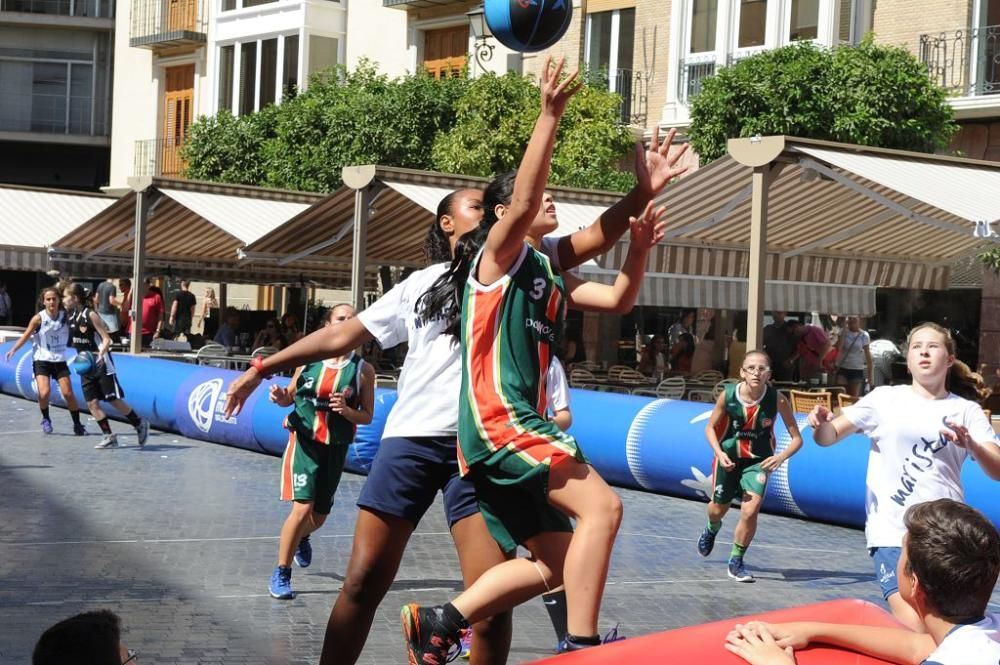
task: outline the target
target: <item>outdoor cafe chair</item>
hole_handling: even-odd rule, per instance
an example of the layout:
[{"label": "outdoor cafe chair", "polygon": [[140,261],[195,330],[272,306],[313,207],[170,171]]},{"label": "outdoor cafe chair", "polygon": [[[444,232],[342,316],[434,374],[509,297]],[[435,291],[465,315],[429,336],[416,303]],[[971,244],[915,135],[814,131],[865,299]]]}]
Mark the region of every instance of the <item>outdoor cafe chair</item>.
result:
[{"label": "outdoor cafe chair", "polygon": [[608,370],[608,379],[612,381],[616,381],[620,380],[621,372],[632,370],[630,371],[634,371],[630,367],[623,365],[612,365]]},{"label": "outdoor cafe chair", "polygon": [[847,406],[854,404],[861,398],[859,397],[850,395],[842,392],[837,394],[838,406],[842,409]]},{"label": "outdoor cafe chair", "polygon": [[587,360],[578,362],[572,364],[572,368],[576,368],[586,370],[592,372],[601,370],[600,364],[592,361],[585,361]]},{"label": "outdoor cafe chair", "polygon": [[650,378],[634,369],[626,368],[619,372],[615,381],[625,383],[630,383],[641,384],[648,383]]},{"label": "outdoor cafe chair", "polygon": [[733,384],[741,382],[739,379],[727,378],[719,381],[712,389],[713,401],[718,399],[719,395],[725,390],[727,384]]},{"label": "outdoor cafe chair", "polygon": [[266,358],[278,352],[278,348],[271,346],[263,346],[257,348],[253,350],[251,354],[251,358],[258,357]]},{"label": "outdoor cafe chair", "polygon": [[637,395],[646,395],[664,399],[679,399],[683,398],[686,387],[686,380],[682,377],[670,377],[663,380],[653,389],[644,389],[642,388],[633,390],[632,394]]},{"label": "outdoor cafe chair", "polygon": [[723,374],[717,370],[705,370],[690,378],[692,382],[705,383],[712,383],[720,381],[724,379]]},{"label": "outdoor cafe chair", "polygon": [[227,349],[223,345],[216,343],[209,343],[198,349],[195,362],[199,365],[221,368],[228,368],[230,363],[227,354]]},{"label": "outdoor cafe chair", "polygon": [[827,410],[832,410],[832,393],[828,392],[810,392],[795,390],[790,391],[792,410],[797,413],[810,413],[816,405],[823,405]]},{"label": "outdoor cafe chair", "polygon": [[571,387],[578,388],[592,388],[596,381],[593,373],[587,370],[578,368],[575,368],[570,371],[569,382]]}]

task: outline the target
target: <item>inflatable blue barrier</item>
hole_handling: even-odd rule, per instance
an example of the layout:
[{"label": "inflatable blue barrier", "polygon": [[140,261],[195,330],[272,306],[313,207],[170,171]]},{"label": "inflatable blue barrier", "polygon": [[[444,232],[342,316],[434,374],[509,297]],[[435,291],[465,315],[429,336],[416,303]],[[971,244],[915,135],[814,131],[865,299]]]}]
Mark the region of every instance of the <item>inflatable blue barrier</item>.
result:
[{"label": "inflatable blue barrier", "polygon": [[[703,433],[712,405],[678,400],[667,400],[573,389],[571,393],[574,422],[570,432],[575,435],[592,463],[609,482],[618,486],[706,501],[712,492],[712,455]],[[227,420],[222,413],[228,383],[238,376],[238,372],[171,361],[116,354],[115,363],[129,404],[155,427],[193,438],[281,456],[288,437],[281,424],[288,410],[272,404],[267,397],[270,384],[288,382],[283,377],[267,381],[250,396],[239,416]],[[763,508],[769,512],[859,527],[864,525],[865,479],[869,442],[863,435],[852,435],[836,445],[825,449],[815,444],[801,414],[804,448],[771,476]],[[357,440],[349,448],[347,470],[366,474],[377,449],[385,420],[395,400],[395,391],[378,389],[373,423],[358,428]],[[967,502],[983,512],[1000,527],[1000,485],[989,479],[976,463],[967,463],[962,474]],[[21,350],[9,363],[1,360],[11,343],[0,345],[0,392],[37,401],[32,372],[30,347]],[[780,420],[775,427],[779,453],[791,439]],[[79,377],[73,375],[74,392],[82,403]],[[53,390],[51,403],[64,406],[57,390]]]}]

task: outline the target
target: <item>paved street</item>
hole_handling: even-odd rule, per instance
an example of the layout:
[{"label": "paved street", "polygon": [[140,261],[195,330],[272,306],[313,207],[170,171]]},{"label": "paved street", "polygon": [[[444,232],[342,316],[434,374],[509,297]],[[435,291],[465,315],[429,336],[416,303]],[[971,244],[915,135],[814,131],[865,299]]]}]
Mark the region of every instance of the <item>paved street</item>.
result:
[{"label": "paved street", "polygon": [[[293,584],[299,597],[290,603],[270,599],[265,588],[275,559],[278,530],[288,508],[277,500],[279,458],[154,432],[145,450],[138,449],[130,427],[114,422],[125,448],[96,451],[97,436],[72,437],[67,412],[53,408],[56,435],[41,435],[35,403],[0,396],[0,663],[27,663],[35,640],[47,626],[79,611],[108,607],[124,617],[126,644],[140,651],[140,663],[263,664],[316,663],[320,651],[327,614],[339,589],[351,546],[356,498],[365,478],[346,474],[328,525],[314,538],[315,558],[312,568],[294,571]],[[880,599],[860,531],[765,515],[747,560],[760,581],[744,586],[726,579],[724,563],[736,515],[726,521],[715,556],[705,561],[695,552],[695,541],[705,521],[702,504],[624,490],[625,518],[613,559],[602,616],[603,630],[620,621],[626,634],[635,635],[745,614],[840,597]],[[441,602],[461,587],[455,555],[439,505],[431,510],[411,541],[397,581],[382,606],[360,662],[381,665],[405,662],[397,615],[405,601]],[[518,608],[510,663],[521,662],[549,654],[555,638],[540,600]]]}]

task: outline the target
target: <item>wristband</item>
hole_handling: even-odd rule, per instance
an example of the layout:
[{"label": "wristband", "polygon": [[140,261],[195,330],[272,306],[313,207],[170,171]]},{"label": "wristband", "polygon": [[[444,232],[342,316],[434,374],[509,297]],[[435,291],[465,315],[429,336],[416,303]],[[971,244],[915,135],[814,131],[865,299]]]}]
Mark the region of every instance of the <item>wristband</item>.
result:
[{"label": "wristband", "polygon": [[271,378],[271,374],[266,371],[263,366],[263,359],[261,356],[257,356],[252,359],[250,363],[250,367],[254,369],[265,379]]}]

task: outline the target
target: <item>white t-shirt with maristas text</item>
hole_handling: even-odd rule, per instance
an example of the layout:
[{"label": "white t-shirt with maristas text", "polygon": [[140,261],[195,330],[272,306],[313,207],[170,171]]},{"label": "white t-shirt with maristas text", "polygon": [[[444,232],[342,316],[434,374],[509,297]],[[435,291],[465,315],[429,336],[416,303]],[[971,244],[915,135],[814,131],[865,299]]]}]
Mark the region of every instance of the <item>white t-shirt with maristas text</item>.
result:
[{"label": "white t-shirt with maristas text", "polygon": [[958,423],[968,428],[971,437],[979,443],[997,443],[993,429],[979,405],[950,393],[943,399],[926,399],[917,394],[910,384],[878,387],[855,404],[844,409],[842,414],[871,439],[866,480],[866,538],[868,547],[901,547],[905,529],[903,517],[909,506],[941,498],[964,501],[960,477],[962,465],[969,455],[967,450],[950,442],[941,434],[945,420]]}]

